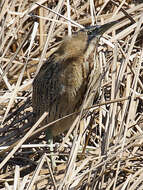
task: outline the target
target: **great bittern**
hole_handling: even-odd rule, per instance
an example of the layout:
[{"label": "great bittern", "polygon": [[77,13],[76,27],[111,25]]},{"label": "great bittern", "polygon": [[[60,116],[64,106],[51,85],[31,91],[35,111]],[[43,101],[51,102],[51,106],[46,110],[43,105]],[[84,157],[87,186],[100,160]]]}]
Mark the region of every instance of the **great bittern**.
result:
[{"label": "great bittern", "polygon": [[[94,61],[94,56],[95,50],[98,45],[98,41],[102,34],[115,24],[118,22],[114,21],[100,26],[94,26],[86,27],[75,34],[71,37],[66,36],[63,40],[59,47],[47,60],[43,65],[34,80],[33,85],[33,92],[32,99],[33,111],[35,115],[35,122],[44,112],[48,112],[49,114],[43,124],[46,124],[64,116],[73,112],[79,110],[86,91],[88,81],[88,77],[92,66]],[[69,129],[75,118],[73,115],[72,117],[62,120],[51,126],[48,128],[47,133],[48,137],[50,138],[59,134]],[[98,71],[100,74],[100,67],[97,66]]]}]

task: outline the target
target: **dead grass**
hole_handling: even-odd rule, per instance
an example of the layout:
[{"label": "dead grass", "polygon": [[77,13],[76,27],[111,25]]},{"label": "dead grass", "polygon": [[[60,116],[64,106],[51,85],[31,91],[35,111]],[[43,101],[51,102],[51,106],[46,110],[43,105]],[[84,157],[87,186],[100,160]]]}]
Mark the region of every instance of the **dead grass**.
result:
[{"label": "dead grass", "polygon": [[[88,1],[39,0],[36,5],[34,1],[2,0],[0,3],[0,98],[0,121],[1,125],[0,130],[0,189],[31,190],[56,189],[60,190],[65,189],[83,189],[88,190],[92,189],[121,190],[143,190],[143,185],[143,106],[143,34],[142,30],[143,16],[143,3],[137,0],[132,1],[128,0],[119,1],[103,0],[96,1],[92,0]],[[78,115],[76,119],[69,132],[55,138],[54,154],[56,157],[57,167],[53,170],[49,159],[50,152],[42,131],[51,124],[39,129],[38,125],[47,114],[46,112],[32,128],[30,123],[32,115],[31,99],[32,85],[33,78],[38,71],[43,62],[55,49],[65,34],[71,35],[72,31],[77,31],[81,27],[93,24],[103,24],[115,20],[121,21],[113,27],[102,37],[99,45],[97,58],[101,66],[103,75],[102,78],[101,91],[99,100],[87,109]],[[94,80],[94,73],[91,74],[92,85],[83,108],[87,108],[89,99],[93,98],[96,90],[96,83]],[[56,14],[38,5],[40,4],[60,14]],[[66,21],[62,16],[67,17]]]}]

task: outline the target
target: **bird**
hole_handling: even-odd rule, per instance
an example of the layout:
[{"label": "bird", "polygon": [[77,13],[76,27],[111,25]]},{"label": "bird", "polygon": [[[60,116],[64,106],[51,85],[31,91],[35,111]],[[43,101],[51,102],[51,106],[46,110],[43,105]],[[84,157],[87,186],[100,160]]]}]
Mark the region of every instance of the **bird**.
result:
[{"label": "bird", "polygon": [[[56,51],[51,55],[47,59],[41,67],[33,82],[32,104],[34,116],[34,121],[37,121],[44,112],[48,112],[48,116],[46,118],[41,124],[44,125],[74,112],[80,110],[87,88],[90,73],[93,67],[94,63],[94,55],[98,46],[99,40],[102,35],[110,28],[118,22],[114,21],[101,25],[87,26],[74,33],[72,36],[65,36]],[[76,116],[74,115],[70,117],[62,120],[52,125],[47,129],[46,134],[47,138],[50,139],[68,130],[72,124]],[[97,73],[101,73],[101,69],[99,65],[97,65],[96,68]]]}]

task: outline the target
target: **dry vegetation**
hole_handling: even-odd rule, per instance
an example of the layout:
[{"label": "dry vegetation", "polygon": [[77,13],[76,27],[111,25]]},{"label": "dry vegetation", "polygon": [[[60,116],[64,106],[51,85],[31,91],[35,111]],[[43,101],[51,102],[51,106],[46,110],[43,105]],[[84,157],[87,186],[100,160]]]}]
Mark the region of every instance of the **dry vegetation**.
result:
[{"label": "dry vegetation", "polygon": [[[141,190],[143,189],[143,98],[143,35],[142,31],[143,15],[143,5],[142,1],[136,0],[114,0],[116,1],[104,0],[74,0],[70,1],[58,0],[40,0],[35,4],[36,1],[28,0],[1,0],[0,5],[0,113],[0,189],[30,190],[59,189],[83,189],[88,190],[92,189]],[[38,122],[32,127],[30,123],[32,115],[31,99],[32,85],[33,78],[45,59],[52,53],[65,34],[69,34],[80,29],[80,25],[85,26],[93,24],[103,24],[114,20],[119,20],[120,22],[110,29],[102,38],[98,49],[98,60],[102,68],[102,79],[100,96],[98,102],[94,102],[92,107],[79,116],[77,114],[77,119],[71,129],[76,129],[55,138],[54,156],[56,156],[57,167],[52,169],[49,155],[51,154],[45,140],[44,129],[37,131]],[[69,22],[60,16],[38,5],[43,5],[75,22]],[[87,96],[89,97],[94,94],[94,85]],[[79,117],[81,121],[79,126],[79,122]]]}]

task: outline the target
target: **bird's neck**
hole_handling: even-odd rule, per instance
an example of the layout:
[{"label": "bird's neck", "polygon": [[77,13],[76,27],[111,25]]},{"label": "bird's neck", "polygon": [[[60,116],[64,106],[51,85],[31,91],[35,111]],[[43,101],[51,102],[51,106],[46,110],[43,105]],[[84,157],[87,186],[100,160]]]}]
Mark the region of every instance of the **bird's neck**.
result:
[{"label": "bird's neck", "polygon": [[94,42],[91,42],[88,46],[88,47],[84,55],[84,61],[86,69],[88,73],[92,71],[91,70],[93,67],[95,63],[95,57],[97,53],[97,48]]}]

